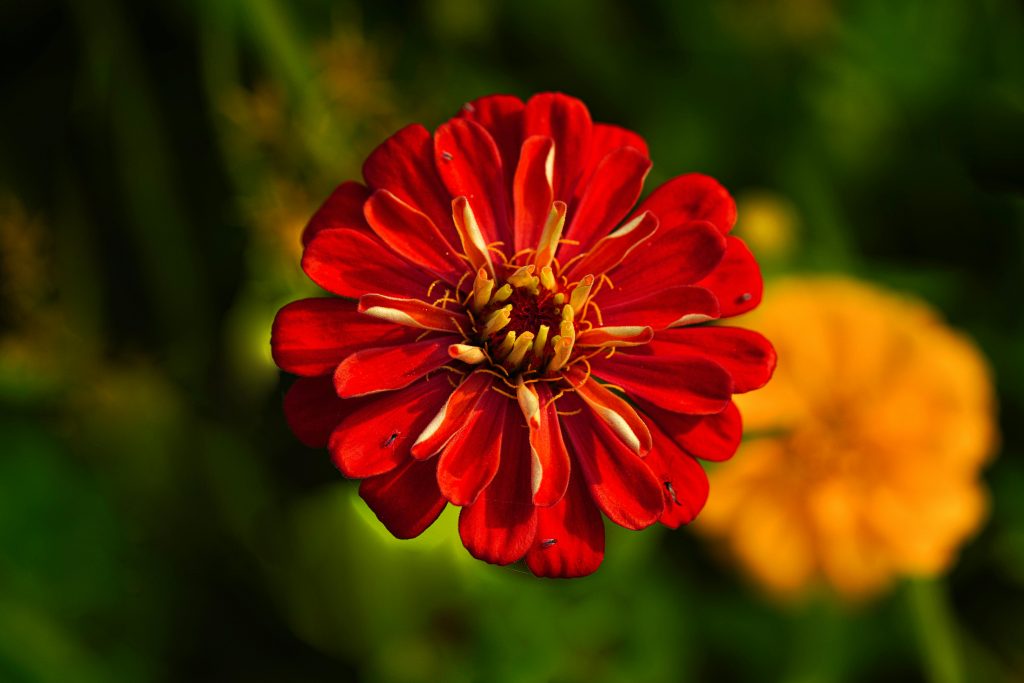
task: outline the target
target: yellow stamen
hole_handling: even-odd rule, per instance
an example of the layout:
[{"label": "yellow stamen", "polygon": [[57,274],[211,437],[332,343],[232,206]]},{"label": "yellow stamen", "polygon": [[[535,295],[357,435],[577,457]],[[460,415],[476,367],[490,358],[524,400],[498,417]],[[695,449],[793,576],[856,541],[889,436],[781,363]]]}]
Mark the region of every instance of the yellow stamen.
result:
[{"label": "yellow stamen", "polygon": [[564,367],[567,363],[571,354],[573,343],[571,339],[565,338],[557,335],[552,342],[554,347],[554,355],[547,367],[547,372],[556,372]]},{"label": "yellow stamen", "polygon": [[570,305],[577,311],[581,311],[587,300],[594,284],[594,276],[587,274],[573,290],[570,297]]},{"label": "yellow stamen", "polygon": [[502,308],[494,311],[489,315],[480,334],[485,337],[494,334],[509,324],[513,307],[509,304]]},{"label": "yellow stamen", "polygon": [[575,341],[575,331],[573,323],[567,320],[562,320],[560,324],[559,331],[561,337]]},{"label": "yellow stamen", "polygon": [[534,335],[530,332],[525,332],[516,339],[511,352],[505,360],[505,365],[510,369],[517,369],[521,364],[527,351],[532,347],[534,340]]},{"label": "yellow stamen", "polygon": [[474,213],[466,197],[457,197],[453,202],[453,219],[465,253],[472,264],[479,268],[484,266],[493,277],[494,267],[490,257],[490,250],[484,239]]},{"label": "yellow stamen", "polygon": [[534,344],[533,353],[538,358],[543,358],[544,350],[548,340],[549,330],[550,329],[548,325],[540,325],[538,329]]},{"label": "yellow stamen", "polygon": [[509,298],[513,292],[512,286],[508,284],[505,284],[495,292],[491,300],[492,303],[499,303]]},{"label": "yellow stamen", "polygon": [[565,294],[560,292],[554,295],[553,300],[555,304],[559,306],[563,304],[565,300]]},{"label": "yellow stamen", "polygon": [[477,313],[486,306],[490,298],[494,285],[494,281],[489,278],[485,268],[480,268],[477,273],[473,286],[473,297],[472,310]]},{"label": "yellow stamen", "polygon": [[554,290],[556,283],[552,270],[550,266],[545,266],[541,268],[540,282],[547,290]]},{"label": "yellow stamen", "polygon": [[575,307],[571,304],[566,304],[562,310],[561,317],[563,321],[569,321],[570,323],[574,320],[575,312]]},{"label": "yellow stamen", "polygon": [[516,335],[515,331],[509,331],[501,344],[496,351],[496,356],[499,358],[503,358],[511,352],[516,341]]},{"label": "yellow stamen", "polygon": [[486,359],[486,355],[480,347],[464,344],[454,344],[449,346],[448,350],[449,354],[453,359],[474,365],[484,362]]},{"label": "yellow stamen", "polygon": [[529,265],[518,268],[507,280],[508,283],[515,287],[529,287],[532,283],[534,279],[532,276],[534,269],[534,265]]},{"label": "yellow stamen", "polygon": [[566,208],[566,204],[561,201],[555,201],[544,226],[535,258],[535,264],[539,267],[548,266],[552,261],[564,227]]}]

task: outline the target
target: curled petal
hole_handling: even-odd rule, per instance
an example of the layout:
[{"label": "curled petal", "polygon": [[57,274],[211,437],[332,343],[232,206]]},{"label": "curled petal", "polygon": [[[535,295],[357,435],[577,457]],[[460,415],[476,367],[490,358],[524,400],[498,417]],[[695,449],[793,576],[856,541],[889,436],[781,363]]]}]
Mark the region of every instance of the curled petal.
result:
[{"label": "curled petal", "polygon": [[535,508],[531,499],[531,475],[523,457],[528,447],[521,419],[513,410],[505,414],[505,425],[501,440],[501,455],[497,473],[474,503],[463,508],[459,518],[459,533],[465,547],[475,557],[490,563],[504,565],[521,559],[529,549],[534,539],[537,522]]},{"label": "curled petal", "polygon": [[744,393],[764,386],[772,376],[776,363],[776,351],[764,336],[754,331],[729,326],[714,326],[698,328],[668,330],[658,336],[664,349],[677,353],[689,353],[710,359],[725,369],[733,379],[733,393]]},{"label": "curled petal", "polygon": [[616,305],[624,304],[637,296],[636,292],[659,292],[669,288],[695,284],[716,268],[725,253],[726,239],[708,222],[694,222],[682,227],[665,229],[662,224],[653,237],[632,251],[626,259],[609,273],[614,287],[602,290],[601,304]]},{"label": "curled petal", "polygon": [[727,237],[726,251],[723,258],[713,271],[698,283],[714,293],[718,300],[723,318],[739,315],[755,308],[761,302],[763,291],[763,282],[759,266],[749,249],[741,239],[732,236]]},{"label": "curled petal", "polygon": [[571,280],[582,274],[591,273],[600,274],[609,272],[626,259],[631,252],[651,238],[659,227],[658,218],[652,213],[646,212],[637,216],[610,234],[604,237],[580,259],[567,266],[565,274]]},{"label": "curled petal", "polygon": [[644,326],[608,326],[592,328],[581,333],[577,336],[576,345],[582,347],[595,347],[606,348],[639,346],[649,343],[654,337],[653,328]]},{"label": "curled petal", "polygon": [[560,399],[560,407],[580,413],[561,415],[574,460],[580,466],[591,496],[600,509],[615,523],[630,529],[641,529],[657,521],[663,511],[664,503],[660,483],[642,458],[625,446],[603,419],[597,417],[582,400],[571,394]]},{"label": "curled petal", "polygon": [[648,146],[641,136],[629,130],[610,124],[594,123],[592,130],[589,160],[580,182],[580,187],[586,187],[595,170],[608,154],[622,147],[630,147],[638,151],[644,156],[649,158]]},{"label": "curled petal", "polygon": [[552,179],[554,155],[554,142],[549,138],[541,136],[533,136],[524,141],[515,174],[513,186],[515,243],[515,251],[536,247],[551,209],[553,198]]},{"label": "curled petal", "polygon": [[453,284],[458,282],[459,278],[465,271],[465,265],[455,250],[430,219],[423,213],[405,203],[387,190],[377,190],[363,206],[366,220],[376,233],[391,249],[411,262]]},{"label": "curled petal", "polygon": [[435,377],[415,383],[404,390],[375,395],[353,402],[357,404],[337,426],[330,437],[329,450],[336,465],[345,476],[352,478],[365,478],[386,472],[409,460],[414,439],[430,421],[431,417],[445,401],[452,389],[444,377]]},{"label": "curled petal", "polygon": [[717,298],[708,290],[703,287],[684,285],[653,292],[638,293],[638,299],[625,299],[627,293],[613,305],[602,304],[601,309],[602,320],[606,325],[619,326],[635,325],[642,322],[656,330],[661,330],[669,327],[699,324],[719,317],[719,308]]},{"label": "curled petal", "polygon": [[509,403],[508,399],[494,391],[487,391],[467,415],[465,428],[456,435],[443,450],[438,467],[438,480],[442,493],[453,504],[462,506],[473,504],[486,486],[491,482],[498,470],[506,411]]},{"label": "curled petal", "polygon": [[346,228],[369,233],[370,229],[363,215],[363,205],[370,195],[370,190],[360,183],[353,181],[347,181],[339,185],[324,202],[309,221],[302,234],[302,245],[306,245],[321,231],[331,229]]},{"label": "curled petal", "polygon": [[567,243],[560,253],[560,258],[570,258],[576,254],[589,250],[597,240],[609,233],[628,213],[639,197],[646,177],[651,167],[651,162],[643,153],[631,147],[622,147],[612,152],[598,165],[574,208],[571,219],[566,229],[566,237],[579,244]]},{"label": "curled petal", "polygon": [[447,503],[439,491],[436,479],[436,461],[422,462],[411,459],[389,472],[365,479],[360,483],[359,494],[382,523],[396,538],[405,539],[413,538],[419,535],[434,522],[443,510]]},{"label": "curled petal", "polygon": [[428,373],[441,367],[450,361],[448,347],[460,339],[453,336],[437,336],[418,342],[391,347],[365,349],[349,356],[339,365],[334,375],[334,384],[339,395],[343,397],[354,397],[403,388]]},{"label": "curled petal", "polygon": [[636,401],[644,413],[648,417],[681,448],[694,457],[711,461],[724,461],[730,459],[735,453],[740,443],[742,435],[742,418],[735,404],[732,400],[722,412],[706,415],[687,415],[666,410],[643,400]]},{"label": "curled petal", "polygon": [[[623,350],[610,357],[591,360],[594,375],[621,387],[632,397],[647,400],[665,409],[688,414],[707,414],[721,412],[729,402],[732,392],[732,381],[728,373],[716,363],[707,359],[691,355],[680,355],[660,351],[657,338],[652,343],[634,350]],[[643,356],[636,351],[645,351]]]},{"label": "curled petal", "polygon": [[444,332],[461,333],[469,328],[469,319],[464,313],[431,305],[417,299],[390,297],[374,294],[368,294],[360,298],[358,310],[367,316],[397,324],[416,328]]},{"label": "curled petal", "polygon": [[332,229],[319,232],[312,240],[303,253],[302,268],[311,280],[328,291],[343,297],[356,298],[368,293],[377,293],[394,296],[415,298],[423,295],[429,288],[434,279],[432,275],[403,259],[390,250],[374,236],[348,229]]},{"label": "curled petal", "polygon": [[565,496],[555,505],[537,510],[537,527],[534,541],[525,559],[530,570],[537,576],[557,578],[571,578],[585,576],[597,570],[603,560],[605,545],[604,525],[599,511],[592,500],[581,472],[576,467],[571,474]]},{"label": "curled petal", "polygon": [[519,402],[529,430],[529,445],[531,457],[531,480],[532,500],[535,505],[546,507],[554,504],[561,500],[566,490],[570,474],[570,462],[568,452],[564,444],[555,404],[550,390],[545,382],[531,384],[520,384],[518,388]]},{"label": "curled petal", "polygon": [[592,124],[589,112],[580,100],[558,93],[543,93],[534,96],[527,102],[523,117],[524,136],[540,135],[552,138],[555,142],[554,181],[554,198],[567,203],[571,201],[590,154]]},{"label": "curled petal", "polygon": [[585,377],[582,372],[575,369],[566,374],[566,379],[572,384],[578,395],[602,421],[604,421],[621,442],[637,455],[645,455],[651,449],[651,435],[645,422],[627,402],[590,377]]},{"label": "curled petal", "polygon": [[465,105],[460,112],[460,116],[474,121],[486,129],[494,140],[499,150],[507,182],[511,187],[512,175],[517,167],[523,135],[522,130],[522,118],[525,105],[519,98],[507,95],[492,95],[479,98]]},{"label": "curled petal", "polygon": [[700,464],[693,457],[682,450],[663,432],[655,426],[652,430],[654,446],[645,461],[662,484],[663,495],[665,504],[659,522],[673,529],[693,521],[703,508],[708,498],[709,488],[708,478]]},{"label": "curled petal", "polygon": [[363,166],[364,178],[371,189],[386,189],[407,204],[427,215],[449,242],[453,242],[455,238],[450,209],[451,198],[437,172],[434,161],[434,143],[432,135],[422,125],[414,124],[402,129],[390,137],[370,154]]},{"label": "curled petal", "polygon": [[304,376],[316,376],[331,373],[345,357],[367,346],[386,346],[413,341],[415,334],[361,314],[357,311],[353,302],[335,298],[310,298],[289,303],[277,312],[272,328],[271,339],[272,354],[276,364],[285,371]]},{"label": "curled petal", "polygon": [[487,243],[502,242],[507,246],[512,244],[512,232],[510,224],[510,211],[500,155],[494,140],[482,126],[466,119],[453,119],[439,127],[435,135],[435,162],[440,175],[452,197],[466,197],[473,210]]},{"label": "curled petal", "polygon": [[710,221],[723,235],[731,230],[736,221],[737,212],[735,203],[728,191],[714,179],[708,176],[696,173],[676,177],[659,186],[639,207],[638,212],[648,210],[657,214],[663,227],[682,225],[694,220]]},{"label": "curled petal", "polygon": [[466,379],[451,393],[446,401],[417,435],[412,448],[412,456],[421,459],[425,459],[439,452],[466,424],[465,420],[470,411],[475,408],[480,399],[491,387],[493,380],[487,373],[475,372]]}]

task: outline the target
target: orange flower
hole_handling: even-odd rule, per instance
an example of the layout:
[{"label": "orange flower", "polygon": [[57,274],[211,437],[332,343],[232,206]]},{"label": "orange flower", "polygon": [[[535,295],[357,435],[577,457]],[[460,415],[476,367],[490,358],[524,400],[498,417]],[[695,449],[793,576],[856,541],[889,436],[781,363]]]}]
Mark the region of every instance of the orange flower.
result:
[{"label": "orange flower", "polygon": [[940,573],[952,565],[957,547],[983,523],[987,498],[977,473],[996,443],[992,383],[983,357],[967,339],[945,326],[928,305],[848,278],[794,278],[775,284],[761,308],[744,323],[763,332],[774,341],[780,362],[773,382],[764,391],[737,397],[751,438],[736,458],[711,473],[713,496],[696,527],[712,537],[720,538],[754,579],[771,591],[787,595],[822,579],[846,597],[862,597],[882,590],[896,575]]}]

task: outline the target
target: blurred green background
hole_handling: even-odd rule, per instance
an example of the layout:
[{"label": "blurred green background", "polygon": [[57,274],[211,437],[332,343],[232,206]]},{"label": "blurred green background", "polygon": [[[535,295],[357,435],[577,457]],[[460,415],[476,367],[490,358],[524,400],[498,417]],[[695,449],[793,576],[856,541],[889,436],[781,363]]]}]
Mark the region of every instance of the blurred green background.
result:
[{"label": "blurred green background", "polygon": [[[725,0],[718,2],[519,1],[353,2],[258,0],[0,2],[0,265],[0,681],[859,681],[1024,681],[1024,11],[1011,0]],[[358,177],[361,160],[389,133],[412,120],[436,127],[466,101],[495,91],[527,96],[541,90],[563,90],[586,101],[595,119],[630,127],[648,139],[655,163],[648,187],[680,172],[701,171],[719,178],[751,212],[769,210],[765,240],[750,235],[767,274],[838,270],[919,294],[978,342],[996,371],[1002,448],[985,475],[993,495],[991,519],[944,581],[900,586],[876,601],[850,607],[822,593],[790,606],[765,598],[688,531],[609,532],[609,553],[599,573],[584,580],[557,583],[473,561],[461,548],[450,511],[418,541],[391,540],[322,453],[307,450],[289,435],[279,405],[288,382],[269,361],[269,325],[279,305],[314,291],[297,266],[299,229],[337,182]]]}]

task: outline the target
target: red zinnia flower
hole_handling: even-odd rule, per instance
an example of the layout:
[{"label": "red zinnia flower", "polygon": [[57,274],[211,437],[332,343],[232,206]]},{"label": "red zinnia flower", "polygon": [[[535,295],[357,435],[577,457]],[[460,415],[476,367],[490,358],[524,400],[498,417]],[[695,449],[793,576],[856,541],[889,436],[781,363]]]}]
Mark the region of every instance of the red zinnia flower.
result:
[{"label": "red zinnia flower", "polygon": [[387,528],[400,539],[418,536],[449,503],[462,507],[458,532],[472,556],[501,565],[524,559],[538,576],[579,576],[595,571],[604,554],[602,513],[624,528],[641,529],[657,521],[674,528],[692,520],[705,503],[709,485],[697,458],[722,461],[735,453],[742,425],[730,395],[763,386],[774,368],[774,350],[762,336],[742,329],[700,324],[747,311],[760,302],[762,283],[757,263],[741,240],[727,235],[736,218],[735,202],[715,180],[698,174],[678,176],[656,189],[629,218],[651,164],[642,138],[616,126],[592,123],[584,103],[560,94],[539,94],[525,103],[506,95],[475,100],[432,135],[420,124],[406,127],[384,142],[364,163],[365,184],[342,183],[313,217],[304,233],[303,269],[314,282],[339,297],[294,301],[279,312],[271,335],[274,358],[282,369],[301,376],[286,395],[284,411],[293,430],[308,446],[327,446],[343,475],[361,479],[360,494]]}]

